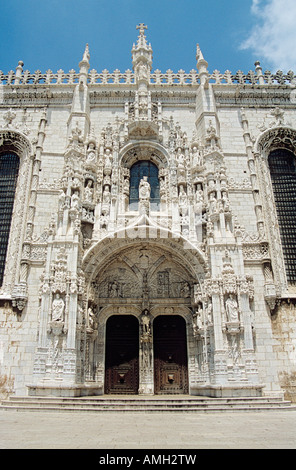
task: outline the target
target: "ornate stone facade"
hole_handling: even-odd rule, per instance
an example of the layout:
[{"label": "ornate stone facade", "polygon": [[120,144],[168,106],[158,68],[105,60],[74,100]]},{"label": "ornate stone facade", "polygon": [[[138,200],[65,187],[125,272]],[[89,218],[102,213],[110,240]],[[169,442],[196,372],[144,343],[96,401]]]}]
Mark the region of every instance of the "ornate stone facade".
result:
[{"label": "ornate stone facade", "polygon": [[[260,64],[248,74],[215,71],[211,74],[201,51],[197,45],[197,70],[160,73],[152,70],[152,47],[147,43],[144,25],[140,23],[138,40],[132,49],[132,70],[99,73],[90,67],[90,53],[87,45],[78,72],[27,72],[20,61],[15,72],[0,73],[0,152],[12,151],[19,156],[20,163],[3,284],[1,288],[0,384],[2,394],[84,395],[105,393],[108,379],[117,393],[189,393],[194,395],[225,396],[294,395],[296,323],[287,305],[294,305],[296,290],[287,280],[267,155],[274,149],[284,148],[296,153],[295,78],[293,73],[263,73]],[[127,360],[107,371],[108,319],[132,316],[138,320],[138,349],[131,374]],[[175,317],[181,317],[185,327],[185,336],[170,336],[185,345],[182,366],[170,342],[162,366],[155,344],[160,328],[171,328]],[[157,183],[146,174],[139,183],[137,208],[130,205],[135,162],[151,162],[157,170]],[[119,321],[117,334],[111,340],[124,345],[124,323]],[[166,316],[167,324],[155,322],[159,316]]]}]

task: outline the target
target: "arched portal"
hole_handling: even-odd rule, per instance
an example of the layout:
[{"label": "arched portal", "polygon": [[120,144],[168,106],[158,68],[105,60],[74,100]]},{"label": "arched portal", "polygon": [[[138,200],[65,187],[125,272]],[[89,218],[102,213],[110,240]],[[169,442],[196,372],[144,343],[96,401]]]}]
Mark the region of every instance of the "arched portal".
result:
[{"label": "arched portal", "polygon": [[[134,393],[145,394],[164,393],[160,387],[155,388],[155,378],[154,369],[158,367],[159,362],[154,363],[154,336],[157,332],[155,326],[159,320],[154,323],[158,316],[172,317],[170,325],[175,324],[175,318],[182,325],[176,329],[183,332],[179,338],[174,338],[173,332],[171,347],[176,339],[182,347],[183,367],[179,368],[177,360],[174,380],[182,385],[173,387],[166,393],[188,393],[190,385],[194,383],[196,372],[194,368],[195,346],[195,339],[193,335],[193,310],[195,286],[203,280],[205,271],[201,254],[194,248],[186,245],[186,250],[182,238],[171,238],[167,232],[165,238],[122,238],[105,239],[90,251],[84,262],[87,285],[87,305],[95,312],[98,326],[98,335],[93,337],[95,344],[88,350],[95,351],[89,369],[93,371],[93,376],[97,382],[101,382],[105,393]],[[130,315],[134,316],[138,324],[138,339],[136,332],[130,340],[135,348],[133,355],[130,359],[133,363],[133,380],[128,368],[122,372],[118,369],[126,367],[126,362],[110,364],[110,346],[114,338],[113,349],[127,346],[125,336],[125,325]],[[118,328],[111,331],[112,318],[118,320]],[[138,347],[138,357],[135,351]],[[138,369],[135,364],[138,359]],[[176,357],[177,350],[173,353]]]},{"label": "arched portal", "polygon": [[156,317],[153,323],[154,360],[154,388],[155,394],[188,394],[188,368],[187,347],[186,322],[180,315],[161,315]]}]

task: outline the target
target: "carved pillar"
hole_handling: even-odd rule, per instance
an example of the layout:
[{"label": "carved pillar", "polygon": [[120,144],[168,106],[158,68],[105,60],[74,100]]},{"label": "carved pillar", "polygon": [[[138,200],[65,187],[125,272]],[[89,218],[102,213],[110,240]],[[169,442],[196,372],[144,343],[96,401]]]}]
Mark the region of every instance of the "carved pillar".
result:
[{"label": "carved pillar", "polygon": [[264,234],[264,223],[262,215],[262,202],[259,193],[258,183],[255,165],[255,161],[253,151],[253,145],[249,131],[248,125],[248,121],[246,117],[244,109],[241,110],[241,115],[243,130],[243,136],[245,143],[247,153],[248,161],[248,165],[250,173],[250,177],[252,185],[253,196],[254,200],[255,210],[257,221],[257,227],[260,234]]},{"label": "carved pillar", "polygon": [[12,304],[17,307],[21,311],[25,307],[27,300],[27,280],[30,261],[31,243],[34,225],[35,207],[36,206],[37,190],[38,186],[41,161],[41,157],[45,135],[46,117],[46,112],[44,111],[40,120],[36,148],[35,158],[33,163],[31,187],[30,198],[29,202],[27,222],[25,236],[26,241],[24,242],[21,262],[20,263],[20,271],[18,283],[14,287],[12,294]]},{"label": "carved pillar", "polygon": [[145,307],[141,316],[140,329],[141,327],[140,340],[140,346],[139,357],[140,361],[139,368],[140,372],[139,383],[139,394],[147,394],[149,395],[154,393],[153,361],[153,339],[151,325],[151,316],[148,309]]}]

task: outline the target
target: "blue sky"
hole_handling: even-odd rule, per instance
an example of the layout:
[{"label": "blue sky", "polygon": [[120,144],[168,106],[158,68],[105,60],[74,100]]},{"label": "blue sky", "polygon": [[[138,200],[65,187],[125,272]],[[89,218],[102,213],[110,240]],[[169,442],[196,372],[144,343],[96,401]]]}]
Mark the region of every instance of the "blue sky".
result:
[{"label": "blue sky", "polygon": [[99,72],[106,68],[111,72],[117,68],[122,71],[132,68],[131,49],[138,36],[136,25],[142,22],[148,26],[147,39],[152,45],[153,53],[153,69],[160,69],[163,73],[169,68],[176,72],[181,68],[187,72],[196,67],[196,44],[199,44],[211,72],[216,69],[222,72],[230,70],[234,73],[239,70],[246,72],[254,68],[254,61],[259,59],[264,70],[293,70],[296,74],[296,0],[119,0],[0,0],[1,25],[0,34],[0,69],[5,73],[16,68],[19,60],[24,61],[24,68],[33,72],[39,69],[43,72],[50,69],[54,72],[61,68],[66,72],[72,69],[79,70],[78,65],[87,42],[90,49],[90,66]]}]

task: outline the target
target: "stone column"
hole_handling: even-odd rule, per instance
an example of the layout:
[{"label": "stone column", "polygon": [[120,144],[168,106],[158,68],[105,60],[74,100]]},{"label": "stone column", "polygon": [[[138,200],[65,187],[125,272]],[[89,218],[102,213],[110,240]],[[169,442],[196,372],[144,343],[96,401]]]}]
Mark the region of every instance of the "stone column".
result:
[{"label": "stone column", "polygon": [[150,395],[154,393],[153,361],[153,337],[151,331],[151,323],[149,311],[145,309],[142,314],[140,327],[141,329],[140,337],[140,341],[139,360],[140,360],[139,367],[140,376],[139,377],[139,394],[144,395]]}]

